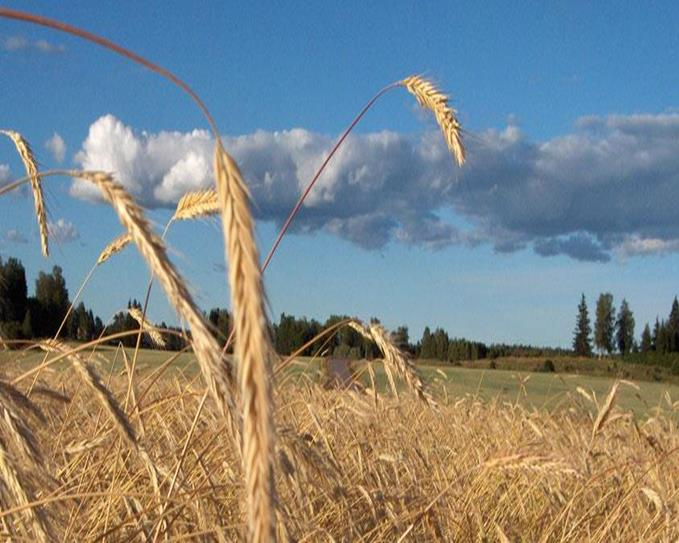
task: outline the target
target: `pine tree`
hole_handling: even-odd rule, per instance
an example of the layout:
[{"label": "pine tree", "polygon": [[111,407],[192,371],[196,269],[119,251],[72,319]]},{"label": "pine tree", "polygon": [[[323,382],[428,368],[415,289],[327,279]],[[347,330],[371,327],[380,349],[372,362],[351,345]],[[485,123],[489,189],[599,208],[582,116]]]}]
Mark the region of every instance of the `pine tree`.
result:
[{"label": "pine tree", "polygon": [[632,351],[634,344],[634,331],[635,323],[633,314],[626,300],[624,298],[621,304],[616,323],[617,330],[616,333],[616,340],[618,349],[623,356],[626,355]]},{"label": "pine tree", "polygon": [[670,352],[679,352],[679,302],[675,296],[672,306],[667,325],[668,325],[669,339],[669,348]]},{"label": "pine tree", "polygon": [[573,347],[576,355],[581,356],[591,356],[592,349],[590,340],[591,328],[585,296],[583,292],[578,309],[578,313],[576,321],[576,327],[574,332]]},{"label": "pine tree", "polygon": [[613,303],[613,296],[609,293],[602,293],[599,297],[596,308],[596,316],[594,341],[596,347],[600,353],[605,352],[609,354],[613,351],[614,347],[613,339],[615,328],[615,313]]}]

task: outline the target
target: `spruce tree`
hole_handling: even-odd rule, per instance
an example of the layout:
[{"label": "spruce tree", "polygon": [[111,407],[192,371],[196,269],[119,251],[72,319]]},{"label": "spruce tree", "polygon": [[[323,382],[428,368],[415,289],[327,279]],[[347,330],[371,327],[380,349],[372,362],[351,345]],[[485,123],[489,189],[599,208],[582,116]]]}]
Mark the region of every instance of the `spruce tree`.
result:
[{"label": "spruce tree", "polygon": [[679,302],[675,296],[671,309],[667,325],[669,334],[669,348],[670,352],[679,352]]},{"label": "spruce tree", "polygon": [[576,327],[574,332],[573,347],[576,355],[581,356],[591,356],[592,351],[591,344],[590,335],[592,331],[585,297],[583,292],[578,309],[578,313],[576,321]]}]

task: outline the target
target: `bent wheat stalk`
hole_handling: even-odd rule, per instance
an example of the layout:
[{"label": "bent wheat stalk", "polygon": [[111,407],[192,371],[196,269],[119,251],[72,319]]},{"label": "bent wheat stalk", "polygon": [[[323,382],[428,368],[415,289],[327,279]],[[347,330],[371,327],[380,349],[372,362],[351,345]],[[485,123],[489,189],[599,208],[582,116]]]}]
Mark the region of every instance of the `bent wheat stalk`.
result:
[{"label": "bent wheat stalk", "polygon": [[418,397],[421,400],[431,407],[437,407],[437,404],[427,390],[423,382],[417,373],[414,366],[407,356],[394,345],[384,328],[379,324],[372,324],[368,327],[358,320],[352,320],[347,325],[369,340],[373,341],[382,353],[386,372],[395,395],[396,395],[395,386],[393,382],[392,371],[398,373],[408,386]]},{"label": "bent wheat stalk", "polygon": [[140,329],[144,331],[151,339],[156,346],[164,348],[166,344],[161,334],[157,328],[148,322],[139,309],[132,307],[127,310],[128,312],[133,319],[140,325]]},{"label": "bent wheat stalk", "polygon": [[25,168],[27,175],[30,176],[31,187],[34,199],[35,211],[39,228],[42,254],[45,258],[49,255],[48,238],[48,230],[45,207],[40,179],[38,175],[38,169],[36,161],[28,141],[18,132],[11,130],[0,130],[0,134],[3,134],[12,140],[19,154]]},{"label": "bent wheat stalk", "polygon": [[448,97],[444,94],[431,82],[419,76],[412,76],[403,80],[401,83],[410,93],[414,95],[420,105],[432,111],[440,128],[449,149],[454,156],[459,166],[463,165],[466,159],[465,150],[461,136],[461,126],[455,115],[455,111],[448,105]]},{"label": "bent wheat stalk", "polygon": [[234,437],[238,432],[238,414],[233,393],[235,389],[230,364],[221,354],[219,346],[215,341],[181,277],[168,259],[164,244],[151,228],[141,209],[120,184],[116,183],[110,175],[102,172],[72,171],[71,176],[88,181],[97,186],[116,212],[122,225],[128,230],[140,253],[159,280],[170,302],[178,313],[188,324],[191,330],[191,342],[202,373],[221,413],[228,419]]}]

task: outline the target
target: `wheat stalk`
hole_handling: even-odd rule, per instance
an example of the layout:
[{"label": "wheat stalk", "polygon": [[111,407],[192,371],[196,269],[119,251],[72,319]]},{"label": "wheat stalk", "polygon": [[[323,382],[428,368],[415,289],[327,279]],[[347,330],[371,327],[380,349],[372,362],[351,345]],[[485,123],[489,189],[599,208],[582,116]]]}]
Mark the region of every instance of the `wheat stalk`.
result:
[{"label": "wheat stalk", "polygon": [[139,447],[135,432],[127,416],[109,390],[103,383],[96,371],[91,365],[86,363],[77,353],[73,353],[65,344],[60,341],[52,339],[41,341],[39,345],[42,350],[49,353],[56,353],[65,354],[85,383],[90,387],[102,404],[113,420],[120,433],[131,448],[138,451]]},{"label": "wheat stalk", "polygon": [[54,540],[48,534],[52,533],[42,508],[30,506],[34,499],[28,490],[26,490],[18,471],[14,465],[13,459],[9,455],[2,440],[0,440],[0,481],[4,484],[0,485],[6,487],[19,505],[25,506],[24,513],[28,521],[33,528],[34,535],[40,542],[46,542]]},{"label": "wheat stalk", "polygon": [[215,151],[215,174],[221,209],[233,313],[236,342],[234,351],[237,360],[243,413],[243,457],[248,509],[248,539],[253,542],[274,541],[276,536],[274,468],[274,436],[272,411],[270,355],[272,351],[264,308],[264,297],[258,253],[254,239],[254,226],[249,208],[249,195],[237,165],[218,140]]},{"label": "wheat stalk", "polygon": [[616,381],[612,386],[610,391],[598,413],[597,417],[593,425],[589,449],[591,450],[594,440],[599,431],[602,429],[608,419],[614,405],[620,381]]},{"label": "wheat stalk", "polygon": [[204,216],[217,214],[220,211],[217,192],[213,189],[202,190],[189,192],[183,195],[179,201],[175,212],[171,220],[187,220]]},{"label": "wheat stalk", "polygon": [[461,126],[456,116],[455,110],[450,107],[448,103],[448,97],[444,94],[433,84],[429,81],[419,76],[412,76],[403,80],[401,83],[410,93],[414,95],[421,106],[427,108],[433,113],[446,141],[448,148],[454,156],[458,165],[463,165],[465,161],[465,150],[461,135]]},{"label": "wheat stalk", "polygon": [[227,419],[234,437],[238,432],[238,413],[233,395],[235,390],[230,364],[221,354],[220,349],[193,300],[183,280],[169,260],[163,241],[152,230],[141,209],[120,184],[116,183],[110,175],[102,172],[72,171],[71,176],[91,182],[101,190],[104,197],[114,208],[123,226],[127,229],[141,254],[163,287],[170,302],[178,313],[188,324],[191,330],[191,342],[202,373],[221,412]]},{"label": "wheat stalk", "polygon": [[166,344],[162,335],[157,328],[148,322],[144,317],[141,311],[137,308],[132,307],[127,310],[128,312],[133,319],[139,324],[141,329],[148,335],[156,346],[164,348]]},{"label": "wheat stalk", "polygon": [[368,327],[360,321],[356,319],[346,324],[359,333],[365,338],[374,342],[382,353],[386,372],[391,384],[393,392],[396,396],[396,388],[393,382],[392,370],[399,374],[409,387],[415,392],[419,399],[423,401],[431,407],[437,407],[437,404],[427,390],[423,382],[417,373],[414,366],[405,353],[395,346],[385,330],[379,323],[372,324]]},{"label": "wheat stalk", "polygon": [[27,175],[30,176],[31,187],[34,198],[35,210],[39,228],[42,253],[46,258],[49,254],[48,239],[48,231],[45,206],[43,196],[41,182],[38,175],[37,161],[36,161],[28,141],[18,132],[11,130],[0,130],[0,134],[3,134],[12,140],[18,152],[26,170]]},{"label": "wheat stalk", "polygon": [[104,384],[94,368],[83,360],[77,353],[71,352],[67,346],[58,340],[48,339],[39,344],[41,349],[49,353],[58,353],[66,355],[79,375],[92,390],[112,419],[120,434],[131,449],[137,453],[142,460],[148,472],[157,495],[160,496],[159,481],[159,471],[147,452],[138,441],[134,430],[127,416],[111,392]]},{"label": "wheat stalk", "polygon": [[96,262],[96,265],[100,265],[110,258],[115,254],[119,252],[132,240],[132,236],[128,233],[126,233],[119,236],[110,242],[104,249],[100,254]]}]

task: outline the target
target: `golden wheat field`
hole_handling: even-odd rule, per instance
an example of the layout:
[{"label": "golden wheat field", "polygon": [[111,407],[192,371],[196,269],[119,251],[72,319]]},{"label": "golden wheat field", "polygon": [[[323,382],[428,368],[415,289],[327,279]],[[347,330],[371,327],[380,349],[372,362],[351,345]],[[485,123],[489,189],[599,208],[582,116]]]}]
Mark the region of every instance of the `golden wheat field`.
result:
[{"label": "golden wheat field", "polygon": [[[5,342],[12,350],[0,371],[0,534],[7,541],[599,541],[676,541],[679,537],[679,404],[668,395],[657,407],[641,417],[619,408],[615,402],[621,388],[635,384],[617,380],[604,398],[579,387],[568,403],[553,411],[528,408],[520,403],[441,394],[421,378],[414,363],[395,346],[384,327],[349,318],[320,334],[319,343],[345,325],[378,346],[389,386],[383,393],[374,386],[352,390],[331,390],[302,374],[293,378],[284,370],[293,358],[281,360],[271,346],[262,277],[278,241],[261,266],[247,186],[234,159],[222,145],[217,125],[196,93],[173,73],[107,40],[58,22],[0,7],[0,16],[54,28],[101,45],[159,74],[181,88],[203,112],[215,138],[214,163],[215,189],[185,194],[161,236],[146,218],[145,211],[108,171],[40,172],[30,148],[31,137],[8,128],[0,134],[11,139],[25,166],[27,177],[1,189],[2,195],[24,183],[30,184],[43,254],[50,252],[42,186],[50,175],[66,175],[94,185],[116,212],[125,233],[92,257],[91,276],[99,266],[115,266],[114,254],[133,244],[187,329],[191,361],[201,372],[184,372],[172,366],[176,355],[164,352],[164,361],[141,372],[137,366],[139,343],[132,354],[100,346],[111,334],[85,345],[66,344],[57,337],[38,342]],[[221,222],[231,298],[233,358],[216,338],[169,254],[163,238],[173,222],[218,214]],[[308,191],[353,126],[381,95],[403,89],[436,119],[452,158],[460,167],[466,159],[461,127],[444,93],[424,77],[412,76],[386,86],[366,105],[311,181]],[[147,320],[145,309],[129,311],[143,332],[162,350],[164,333]],[[39,364],[22,364],[22,349],[42,352]],[[291,221],[307,193],[289,215]]]}]

